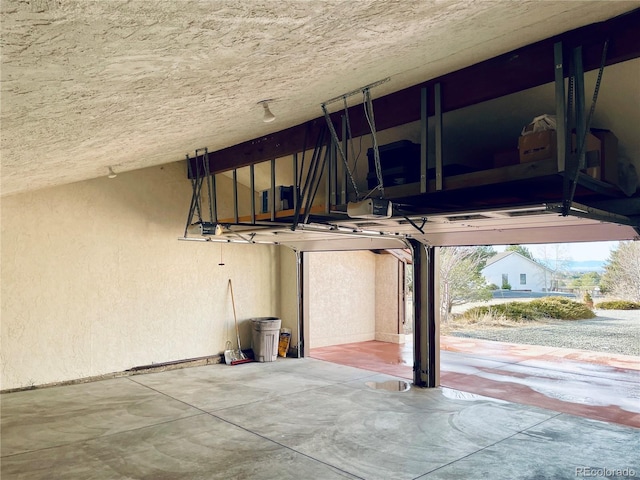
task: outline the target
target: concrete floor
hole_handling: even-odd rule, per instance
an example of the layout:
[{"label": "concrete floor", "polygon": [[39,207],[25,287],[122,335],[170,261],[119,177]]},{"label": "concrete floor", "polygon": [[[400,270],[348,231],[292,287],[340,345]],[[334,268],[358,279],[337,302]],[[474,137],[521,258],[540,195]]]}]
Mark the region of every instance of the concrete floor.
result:
[{"label": "concrete floor", "polygon": [[[640,436],[636,429],[445,389],[415,389],[403,393],[371,388],[366,384],[399,378],[309,358],[232,366],[214,365],[1,395],[1,479],[245,479],[322,479],[345,478],[388,479],[557,479],[583,477],[581,468],[630,469],[640,476],[638,456]],[[628,478],[622,475],[607,478]]]}]

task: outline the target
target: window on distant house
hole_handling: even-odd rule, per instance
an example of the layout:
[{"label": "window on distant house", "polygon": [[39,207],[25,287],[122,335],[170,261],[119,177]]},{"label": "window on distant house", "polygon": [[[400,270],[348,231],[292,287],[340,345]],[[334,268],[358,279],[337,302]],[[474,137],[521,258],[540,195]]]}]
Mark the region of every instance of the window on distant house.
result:
[{"label": "window on distant house", "polygon": [[522,285],[526,285],[526,274],[520,274],[520,284]]},{"label": "window on distant house", "polygon": [[506,287],[508,284],[508,274],[502,274],[502,288],[506,288]]}]

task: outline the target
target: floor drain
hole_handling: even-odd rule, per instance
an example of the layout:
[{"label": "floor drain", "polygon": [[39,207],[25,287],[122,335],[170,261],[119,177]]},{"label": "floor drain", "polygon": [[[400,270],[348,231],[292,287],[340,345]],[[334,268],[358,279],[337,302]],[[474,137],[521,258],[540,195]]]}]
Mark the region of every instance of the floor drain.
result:
[{"label": "floor drain", "polygon": [[365,385],[370,388],[396,392],[404,392],[410,390],[410,384],[405,381],[394,381],[376,382],[365,382]]}]

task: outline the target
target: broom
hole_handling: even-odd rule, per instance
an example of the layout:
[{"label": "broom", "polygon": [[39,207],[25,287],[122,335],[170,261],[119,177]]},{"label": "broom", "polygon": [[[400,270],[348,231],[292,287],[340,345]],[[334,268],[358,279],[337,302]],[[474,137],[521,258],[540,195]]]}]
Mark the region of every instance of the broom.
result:
[{"label": "broom", "polygon": [[252,359],[245,356],[241,348],[238,324],[235,305],[232,282],[229,278],[228,283],[231,295],[232,304],[233,310],[237,341],[238,349],[237,354],[233,355],[233,357],[230,362],[231,365],[235,365],[245,363],[252,362]]}]

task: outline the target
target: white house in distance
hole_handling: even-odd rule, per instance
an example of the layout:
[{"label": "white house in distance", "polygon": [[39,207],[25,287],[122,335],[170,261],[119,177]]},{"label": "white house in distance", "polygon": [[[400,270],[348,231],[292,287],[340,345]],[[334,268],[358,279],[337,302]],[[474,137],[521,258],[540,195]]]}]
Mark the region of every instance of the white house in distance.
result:
[{"label": "white house in distance", "polygon": [[482,273],[488,284],[494,284],[500,287],[506,283],[510,284],[512,290],[522,290],[544,292],[550,290],[553,278],[553,271],[550,269],[514,251],[506,251],[497,254],[488,260]]}]

